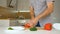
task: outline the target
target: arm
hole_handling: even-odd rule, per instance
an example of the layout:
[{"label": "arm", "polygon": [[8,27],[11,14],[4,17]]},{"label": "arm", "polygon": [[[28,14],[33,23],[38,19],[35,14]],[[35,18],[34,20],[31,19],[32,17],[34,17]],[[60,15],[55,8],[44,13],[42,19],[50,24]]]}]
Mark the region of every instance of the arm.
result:
[{"label": "arm", "polygon": [[30,13],[31,19],[34,19],[34,9],[31,5],[30,7]]},{"label": "arm", "polygon": [[43,18],[47,16],[53,12],[54,5],[53,2],[49,2],[48,4],[47,2],[47,6],[48,6],[46,10],[41,14],[36,17],[39,21],[40,18]]},{"label": "arm", "polygon": [[48,2],[47,5],[48,6],[46,10],[45,9],[43,13],[38,15],[35,19],[36,22],[35,23],[40,19],[41,19],[47,16],[53,12],[54,6],[53,2]]},{"label": "arm", "polygon": [[[33,26],[33,23],[32,20],[34,20],[36,18],[34,17],[34,8],[32,6],[29,7],[30,8],[30,16],[31,16],[31,18],[30,21],[27,22],[27,23],[25,23],[25,29],[26,27],[29,28],[29,26],[32,27]],[[29,24],[29,25],[28,25]],[[31,26],[30,25],[31,25]]]}]

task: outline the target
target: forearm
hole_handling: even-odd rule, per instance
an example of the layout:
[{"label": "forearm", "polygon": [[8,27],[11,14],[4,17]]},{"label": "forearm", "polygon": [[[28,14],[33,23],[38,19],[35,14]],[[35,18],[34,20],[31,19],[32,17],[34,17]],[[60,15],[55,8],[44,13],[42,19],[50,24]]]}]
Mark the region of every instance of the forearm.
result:
[{"label": "forearm", "polygon": [[45,9],[43,13],[38,15],[36,18],[37,21],[40,19],[44,18],[52,13],[54,8],[54,5],[49,4],[47,9],[46,10]]},{"label": "forearm", "polygon": [[31,6],[30,8],[30,13],[31,19],[34,19],[34,10]]}]

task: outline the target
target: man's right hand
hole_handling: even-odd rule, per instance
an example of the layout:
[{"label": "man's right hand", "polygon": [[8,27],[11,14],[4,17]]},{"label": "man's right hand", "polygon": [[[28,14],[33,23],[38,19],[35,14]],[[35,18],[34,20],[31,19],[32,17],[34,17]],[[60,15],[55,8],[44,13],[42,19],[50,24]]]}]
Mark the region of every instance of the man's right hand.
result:
[{"label": "man's right hand", "polygon": [[32,20],[28,21],[27,23],[25,23],[24,27],[27,28],[32,28],[34,25]]}]

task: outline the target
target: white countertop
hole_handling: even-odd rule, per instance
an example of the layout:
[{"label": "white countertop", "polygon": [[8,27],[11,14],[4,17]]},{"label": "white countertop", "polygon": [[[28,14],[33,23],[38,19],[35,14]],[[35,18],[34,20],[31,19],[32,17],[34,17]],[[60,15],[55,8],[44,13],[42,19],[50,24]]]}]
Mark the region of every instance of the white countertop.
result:
[{"label": "white countertop", "polygon": [[51,31],[43,30],[34,31],[24,30],[7,30],[7,27],[0,27],[0,34],[60,34],[60,31],[58,30],[52,29]]}]

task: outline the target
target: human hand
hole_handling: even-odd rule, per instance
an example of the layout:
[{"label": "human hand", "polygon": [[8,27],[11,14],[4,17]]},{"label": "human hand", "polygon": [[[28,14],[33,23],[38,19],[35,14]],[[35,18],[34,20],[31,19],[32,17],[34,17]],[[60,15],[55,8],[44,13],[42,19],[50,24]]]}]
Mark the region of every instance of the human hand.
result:
[{"label": "human hand", "polygon": [[34,25],[32,20],[28,21],[27,23],[25,23],[24,27],[27,28],[32,28]]},{"label": "human hand", "polygon": [[25,24],[25,28],[30,28],[34,27],[38,20],[36,19],[32,19],[26,23]]}]

